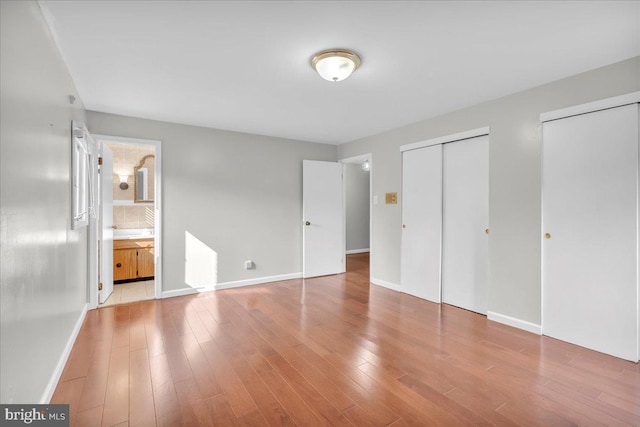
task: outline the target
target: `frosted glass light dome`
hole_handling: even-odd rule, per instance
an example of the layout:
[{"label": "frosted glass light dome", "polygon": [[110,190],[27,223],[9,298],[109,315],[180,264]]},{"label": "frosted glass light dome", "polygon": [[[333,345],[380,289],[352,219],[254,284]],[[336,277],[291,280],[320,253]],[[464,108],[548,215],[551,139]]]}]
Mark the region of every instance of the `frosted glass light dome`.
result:
[{"label": "frosted glass light dome", "polygon": [[335,82],[343,80],[350,76],[358,67],[361,62],[357,54],[350,51],[342,50],[329,50],[318,53],[314,56],[311,62],[314,69],[318,72],[320,76],[326,80]]}]

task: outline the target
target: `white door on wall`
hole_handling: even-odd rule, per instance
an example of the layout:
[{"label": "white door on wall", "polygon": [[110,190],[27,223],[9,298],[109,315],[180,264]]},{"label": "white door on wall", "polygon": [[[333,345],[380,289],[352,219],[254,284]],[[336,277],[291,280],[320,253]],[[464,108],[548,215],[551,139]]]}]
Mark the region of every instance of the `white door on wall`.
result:
[{"label": "white door on wall", "polygon": [[99,292],[99,302],[104,303],[113,291],[113,185],[113,155],[111,150],[102,142],[101,147],[102,164],[100,167],[100,221],[101,227],[100,250],[100,281],[102,288]]},{"label": "white door on wall", "polygon": [[442,302],[483,314],[487,314],[488,267],[489,175],[489,137],[486,135],[459,141],[443,144],[443,219]]},{"label": "white door on wall", "polygon": [[304,160],[303,165],[303,277],[307,278],[312,277],[342,273],[345,271],[344,255],[345,251],[343,204],[343,188],[342,163]]},{"label": "white door on wall", "polygon": [[543,259],[543,311],[542,328],[543,334],[589,348],[633,361],[638,361],[638,293],[638,103],[547,122],[543,125]]},{"label": "white door on wall", "polygon": [[401,261],[401,291],[439,304],[441,298],[440,284],[441,262],[442,202],[442,145],[431,146],[403,152],[402,189],[402,216]]}]

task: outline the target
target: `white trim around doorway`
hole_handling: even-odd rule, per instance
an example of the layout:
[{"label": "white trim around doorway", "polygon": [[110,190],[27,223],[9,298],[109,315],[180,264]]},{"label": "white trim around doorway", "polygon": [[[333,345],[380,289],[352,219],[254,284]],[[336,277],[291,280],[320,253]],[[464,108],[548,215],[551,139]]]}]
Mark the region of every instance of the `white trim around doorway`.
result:
[{"label": "white trim around doorway", "polygon": [[[162,218],[162,142],[158,140],[143,139],[94,134],[92,135],[96,142],[112,142],[124,144],[153,146],[155,149],[155,171],[154,178],[155,182],[154,199],[154,241],[155,255],[154,288],[154,298],[158,299],[162,298]],[[90,308],[98,308],[98,292],[91,292]]]}]

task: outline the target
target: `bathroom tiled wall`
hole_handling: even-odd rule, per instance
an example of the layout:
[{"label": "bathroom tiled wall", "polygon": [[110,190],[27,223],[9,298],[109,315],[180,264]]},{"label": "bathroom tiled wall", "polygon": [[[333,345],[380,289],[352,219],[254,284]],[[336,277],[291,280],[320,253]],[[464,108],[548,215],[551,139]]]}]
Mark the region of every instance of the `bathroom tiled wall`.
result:
[{"label": "bathroom tiled wall", "polygon": [[[106,143],[113,153],[113,195],[114,200],[134,200],[134,168],[145,155],[155,154],[155,148],[151,146],[132,145],[126,144],[110,143]],[[147,167],[150,180],[149,194],[153,196],[154,159],[148,159],[145,163],[145,167]],[[129,186],[126,190],[119,189],[120,181],[119,174],[128,176],[127,182]]]},{"label": "bathroom tiled wall", "polygon": [[113,222],[119,229],[140,228],[150,228],[154,227],[154,206],[145,205],[143,206],[114,206],[113,211]]},{"label": "bathroom tiled wall", "polygon": [[[154,206],[149,204],[139,205],[134,204],[134,178],[133,176],[134,168],[144,156],[155,153],[154,147],[136,145],[112,143],[107,143],[113,154],[113,198],[116,203],[119,201],[126,201],[132,205],[114,205],[113,210],[113,222],[116,227],[120,229],[141,228],[150,228],[154,227]],[[119,174],[125,174],[129,176],[127,182],[130,188],[123,190],[119,187],[120,183]],[[149,159],[145,162],[145,166],[149,169],[148,173],[150,178],[154,177],[154,163],[153,159]],[[149,194],[153,196],[153,179],[150,180]]]}]

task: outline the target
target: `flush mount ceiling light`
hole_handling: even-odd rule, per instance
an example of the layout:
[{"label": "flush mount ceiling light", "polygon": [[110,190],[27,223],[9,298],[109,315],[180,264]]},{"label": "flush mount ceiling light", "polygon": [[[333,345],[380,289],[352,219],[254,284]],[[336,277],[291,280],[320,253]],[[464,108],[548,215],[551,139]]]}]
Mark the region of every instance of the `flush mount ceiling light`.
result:
[{"label": "flush mount ceiling light", "polygon": [[335,82],[343,80],[350,76],[360,65],[361,61],[358,55],[352,51],[337,49],[323,51],[318,53],[312,58],[311,63],[312,67],[318,72],[320,76],[326,80]]}]

